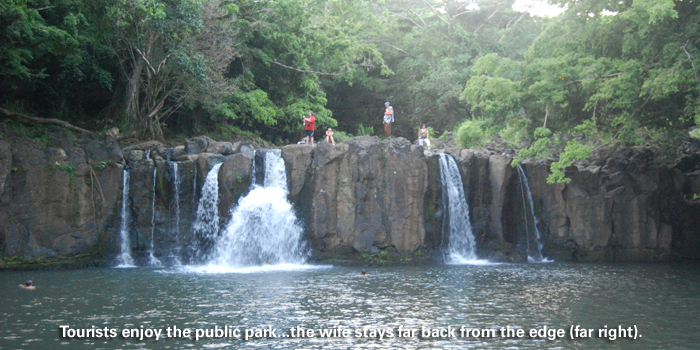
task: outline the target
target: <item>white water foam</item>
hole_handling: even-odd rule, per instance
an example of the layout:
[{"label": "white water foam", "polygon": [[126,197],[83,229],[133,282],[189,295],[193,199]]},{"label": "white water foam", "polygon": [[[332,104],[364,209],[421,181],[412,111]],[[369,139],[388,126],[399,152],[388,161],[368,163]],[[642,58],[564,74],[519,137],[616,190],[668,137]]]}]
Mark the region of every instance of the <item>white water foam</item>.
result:
[{"label": "white water foam", "polygon": [[240,198],[238,204],[231,210],[231,218],[215,245],[210,257],[208,265],[202,266],[210,272],[255,271],[305,267],[310,254],[306,244],[302,239],[303,231],[299,224],[291,204],[287,199],[287,184],[285,166],[279,150],[266,150],[264,154],[264,164],[254,164],[254,166],[265,166],[263,186],[252,184],[250,192],[244,197]]}]

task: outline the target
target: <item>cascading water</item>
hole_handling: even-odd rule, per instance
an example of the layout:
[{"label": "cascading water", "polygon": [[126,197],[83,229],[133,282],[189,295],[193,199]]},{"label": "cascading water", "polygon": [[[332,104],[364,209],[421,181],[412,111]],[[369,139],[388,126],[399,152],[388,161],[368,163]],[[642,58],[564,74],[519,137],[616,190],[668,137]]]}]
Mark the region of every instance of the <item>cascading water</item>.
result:
[{"label": "cascading water", "polygon": [[172,234],[175,244],[175,248],[171,249],[169,256],[172,260],[174,265],[178,266],[182,265],[179,254],[180,247],[179,236],[180,233],[179,228],[180,213],[179,200],[179,195],[180,179],[178,169],[178,162],[169,161],[171,168],[171,172],[173,180],[173,193],[171,206]]},{"label": "cascading water", "polygon": [[120,253],[117,258],[117,267],[123,268],[126,267],[135,267],[134,261],[131,255],[131,253],[128,224],[129,226],[130,217],[128,208],[129,192],[129,171],[125,168],[123,172],[122,202],[120,220]]},{"label": "cascading water", "polygon": [[203,250],[209,248],[218,235],[220,222],[218,210],[220,200],[219,196],[218,181],[218,172],[223,163],[220,163],[213,166],[207,175],[204,183],[202,187],[202,191],[197,209],[195,222],[193,224],[193,233],[194,239],[190,248],[193,257],[196,261],[202,258]]},{"label": "cascading water", "polygon": [[193,204],[196,200],[197,179],[197,164],[198,163],[194,162],[194,168],[193,185],[193,189],[192,202]]},{"label": "cascading water", "polygon": [[151,235],[149,251],[149,265],[156,267],[162,267],[161,261],[154,256],[154,242],[155,220],[155,195],[156,191],[155,190],[157,174],[157,167],[154,162],[153,178],[152,189],[152,205],[151,209],[152,213],[151,222]]},{"label": "cascading water", "polygon": [[452,156],[443,153],[438,154],[442,188],[443,194],[443,198],[447,198],[447,210],[446,214],[449,215],[449,239],[448,248],[444,258],[447,263],[455,264],[476,263],[481,263],[485,262],[477,259],[475,239],[473,235],[469,217],[469,209],[463,189],[463,183],[456,163]]},{"label": "cascading water", "polygon": [[[534,213],[534,204],[532,198],[532,196],[527,177],[521,166],[518,166],[518,171],[521,187],[521,192],[523,200],[523,206],[525,225],[527,238],[526,243],[527,254],[529,262],[550,262],[552,261],[543,257],[541,251],[543,246],[540,242],[540,233],[538,229],[538,221]],[[530,244],[530,233],[527,207],[526,202],[526,198],[529,202],[529,206],[532,219],[532,223],[534,228],[534,241],[536,249],[531,249]],[[525,189],[527,190],[527,195],[526,197]]]},{"label": "cascading water", "polygon": [[257,166],[264,166],[264,178],[261,186],[252,182],[249,194],[239,200],[238,205],[231,211],[231,218],[215,245],[209,260],[209,268],[241,268],[257,266],[296,266],[305,264],[310,254],[306,244],[302,239],[302,229],[298,223],[292,206],[287,199],[287,184],[285,166],[279,150],[262,150],[265,162],[255,162],[253,170],[254,175]]}]

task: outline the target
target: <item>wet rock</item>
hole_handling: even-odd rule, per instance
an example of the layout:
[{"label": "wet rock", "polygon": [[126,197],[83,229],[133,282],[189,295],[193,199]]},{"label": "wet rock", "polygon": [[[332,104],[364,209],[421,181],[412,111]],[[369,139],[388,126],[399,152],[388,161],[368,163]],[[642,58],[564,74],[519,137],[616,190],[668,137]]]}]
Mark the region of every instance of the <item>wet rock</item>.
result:
[{"label": "wet rock", "polygon": [[0,198],[3,195],[6,185],[11,175],[12,165],[12,154],[10,144],[4,140],[0,140]]}]

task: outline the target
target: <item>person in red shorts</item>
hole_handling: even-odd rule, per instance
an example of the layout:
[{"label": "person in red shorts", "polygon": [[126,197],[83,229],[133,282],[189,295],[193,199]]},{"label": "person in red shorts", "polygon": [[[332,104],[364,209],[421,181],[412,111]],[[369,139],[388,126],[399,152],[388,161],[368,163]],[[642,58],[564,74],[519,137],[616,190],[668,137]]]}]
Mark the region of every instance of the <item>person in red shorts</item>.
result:
[{"label": "person in red shorts", "polygon": [[308,118],[304,118],[305,126],[304,139],[307,144],[315,145],[314,144],[314,140],[313,136],[315,128],[315,117],[313,113],[314,112],[309,111],[309,116]]}]

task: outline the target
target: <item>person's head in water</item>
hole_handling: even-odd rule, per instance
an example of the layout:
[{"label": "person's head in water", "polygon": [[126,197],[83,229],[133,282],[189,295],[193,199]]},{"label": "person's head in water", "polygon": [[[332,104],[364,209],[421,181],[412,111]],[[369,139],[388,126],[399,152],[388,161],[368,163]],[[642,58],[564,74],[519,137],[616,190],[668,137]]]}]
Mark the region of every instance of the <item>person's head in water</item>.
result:
[{"label": "person's head in water", "polygon": [[366,275],[366,271],[364,269],[362,270],[361,271],[361,275]]},{"label": "person's head in water", "polygon": [[35,285],[34,287],[33,284],[32,280],[28,280],[24,283],[26,284],[20,284],[20,287],[24,289],[34,290],[35,289]]}]

